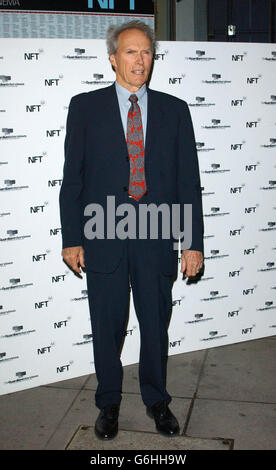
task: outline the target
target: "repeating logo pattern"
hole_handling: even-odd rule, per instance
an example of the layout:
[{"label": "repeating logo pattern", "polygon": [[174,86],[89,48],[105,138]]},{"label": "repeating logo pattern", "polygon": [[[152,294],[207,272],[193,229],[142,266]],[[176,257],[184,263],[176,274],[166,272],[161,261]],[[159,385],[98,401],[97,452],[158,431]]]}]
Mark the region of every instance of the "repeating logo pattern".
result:
[{"label": "repeating logo pattern", "polygon": [[[204,217],[205,269],[200,281],[182,280],[179,266],[178,277],[173,286],[172,318],[169,327],[169,354],[176,354],[274,335],[276,331],[276,250],[275,233],[276,227],[275,178],[276,117],[273,111],[276,100],[274,71],[276,54],[273,44],[262,44],[161,42],[155,56],[151,88],[174,95],[187,101],[192,116],[199,159]],[[85,39],[26,39],[2,39],[0,87],[0,197],[0,393],[4,394],[94,372],[91,325],[89,315],[85,274],[80,280],[67,267],[61,259],[61,232],[58,203],[64,161],[63,150],[68,105],[73,95],[107,86],[116,79],[107,57],[105,41]],[[129,321],[121,359],[124,365],[138,362],[140,341],[139,328],[131,296]],[[98,121],[91,108],[91,119]],[[182,148],[185,154],[185,135]]]}]

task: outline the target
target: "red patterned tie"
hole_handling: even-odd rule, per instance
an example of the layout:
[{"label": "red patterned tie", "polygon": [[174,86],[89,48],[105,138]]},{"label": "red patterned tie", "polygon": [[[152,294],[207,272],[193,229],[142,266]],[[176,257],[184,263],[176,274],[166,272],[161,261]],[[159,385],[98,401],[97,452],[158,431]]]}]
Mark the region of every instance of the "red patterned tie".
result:
[{"label": "red patterned tie", "polygon": [[129,195],[137,201],[147,192],[144,167],[144,159],[145,155],[144,146],[143,131],[140,107],[137,103],[138,99],[136,95],[132,94],[129,98],[131,105],[128,113],[127,126],[127,143],[129,156],[130,166]]}]

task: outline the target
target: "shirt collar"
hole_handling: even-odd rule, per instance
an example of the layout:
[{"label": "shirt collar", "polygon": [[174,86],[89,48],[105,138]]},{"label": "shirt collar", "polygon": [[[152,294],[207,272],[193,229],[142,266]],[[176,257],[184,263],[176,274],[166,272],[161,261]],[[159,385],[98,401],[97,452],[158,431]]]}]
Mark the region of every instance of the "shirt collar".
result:
[{"label": "shirt collar", "polygon": [[140,101],[144,96],[147,91],[147,88],[145,83],[137,92],[133,93],[132,93],[128,90],[120,85],[117,81],[115,81],[115,85],[118,96],[121,99],[128,101],[129,98],[131,94],[135,94]]}]

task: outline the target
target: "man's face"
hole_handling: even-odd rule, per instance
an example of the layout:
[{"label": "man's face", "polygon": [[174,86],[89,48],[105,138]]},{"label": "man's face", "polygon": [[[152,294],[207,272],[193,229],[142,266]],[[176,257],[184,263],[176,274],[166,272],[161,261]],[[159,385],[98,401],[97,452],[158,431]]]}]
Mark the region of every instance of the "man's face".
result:
[{"label": "man's face", "polygon": [[118,45],[116,54],[110,56],[110,61],[115,69],[116,74],[116,78],[119,84],[133,93],[139,90],[147,80],[150,72],[152,61],[151,43],[149,39],[142,31],[134,29],[126,30],[121,33],[118,38]]}]

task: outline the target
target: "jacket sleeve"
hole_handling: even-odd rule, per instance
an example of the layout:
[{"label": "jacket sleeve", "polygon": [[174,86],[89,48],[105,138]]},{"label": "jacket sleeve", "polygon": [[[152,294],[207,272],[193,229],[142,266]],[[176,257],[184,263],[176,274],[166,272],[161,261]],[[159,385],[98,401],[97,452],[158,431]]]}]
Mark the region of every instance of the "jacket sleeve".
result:
[{"label": "jacket sleeve", "polygon": [[[178,133],[178,163],[177,182],[178,200],[180,204],[180,228],[182,233],[184,230],[184,239],[180,239],[181,243],[181,253],[185,249],[195,250],[203,252],[203,218],[202,205],[201,190],[198,160],[194,132],[190,111],[186,102],[182,100]],[[191,242],[190,246],[186,246],[185,237],[185,233],[189,232],[187,224],[192,227],[191,238]],[[190,205],[191,213],[190,218],[190,210],[185,208],[184,204]],[[184,216],[184,210],[186,215]]]},{"label": "jacket sleeve", "polygon": [[68,112],[66,128],[66,134],[64,146],[65,156],[63,171],[63,179],[59,196],[60,214],[62,234],[62,248],[76,246],[81,246],[83,237],[82,232],[82,213],[81,196],[83,185],[83,172],[85,136],[85,126],[83,117],[81,111],[80,100],[77,95],[71,99]]}]

